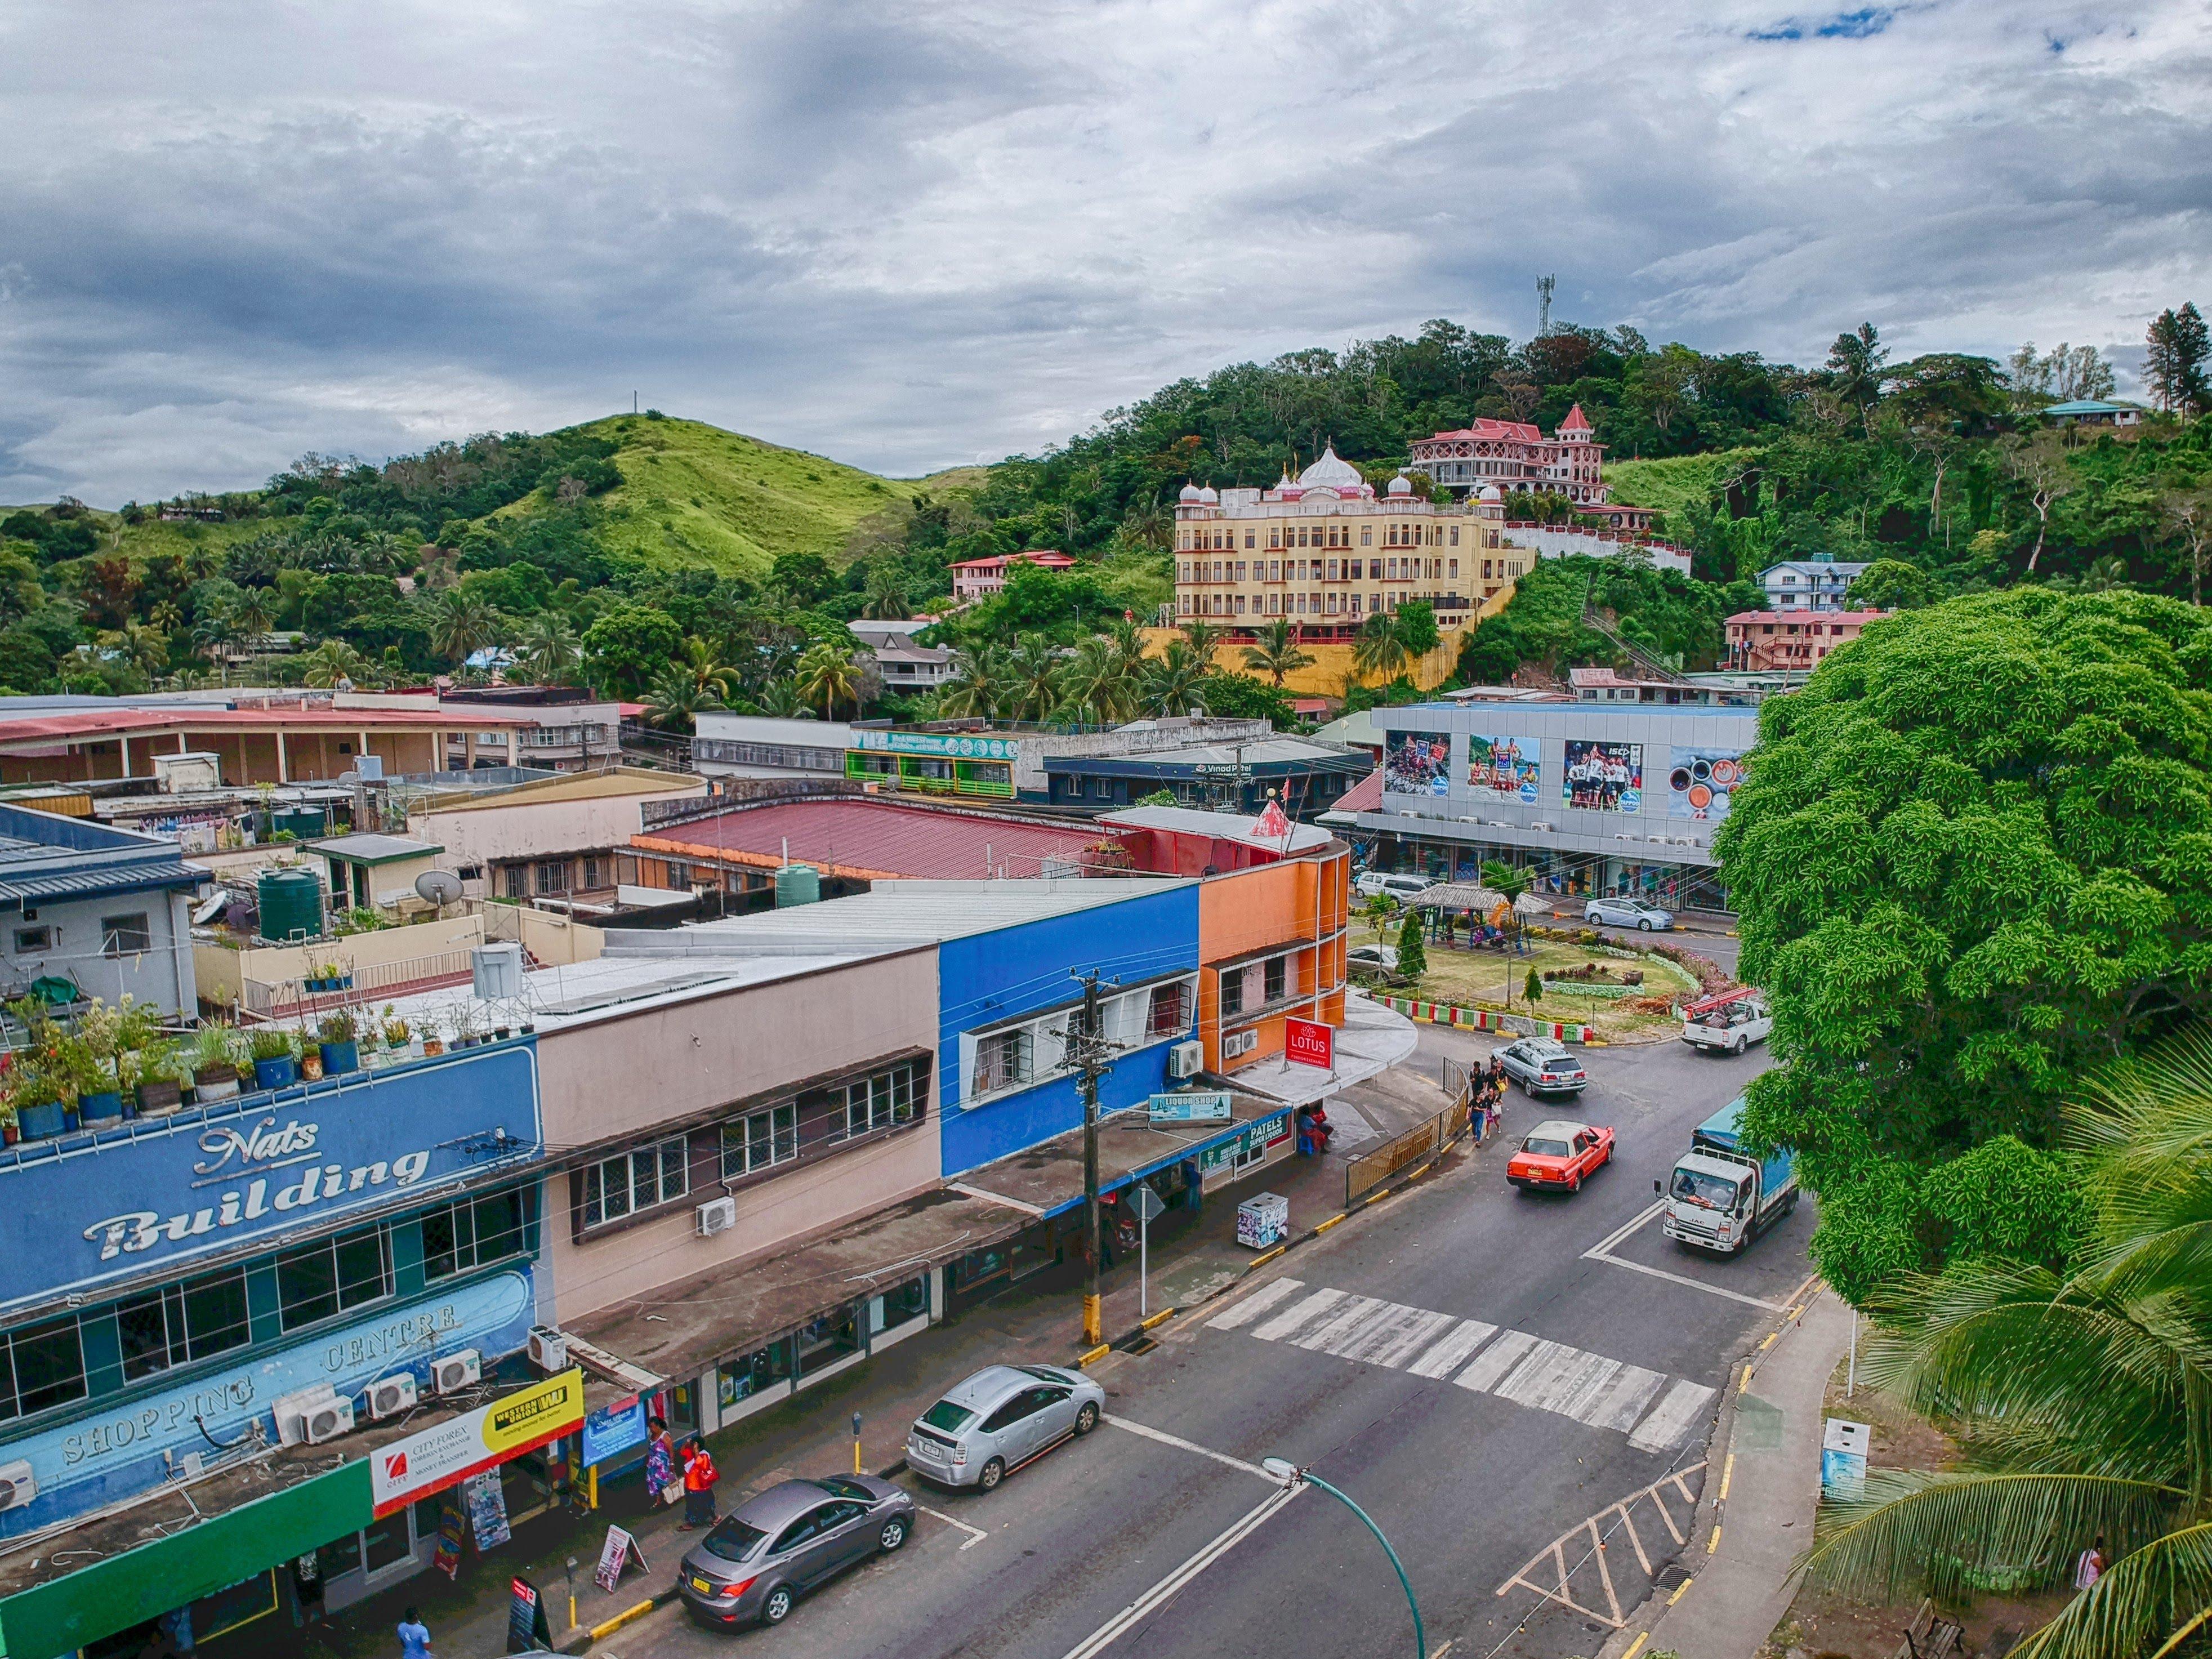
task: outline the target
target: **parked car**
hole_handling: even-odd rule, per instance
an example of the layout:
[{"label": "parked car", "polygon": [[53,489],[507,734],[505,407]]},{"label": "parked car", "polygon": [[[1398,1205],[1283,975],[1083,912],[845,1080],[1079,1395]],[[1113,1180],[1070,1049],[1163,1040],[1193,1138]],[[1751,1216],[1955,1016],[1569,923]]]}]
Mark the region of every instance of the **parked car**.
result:
[{"label": "parked car", "polygon": [[1041,1364],[988,1366],[956,1386],[912,1425],[906,1449],[910,1471],[938,1485],[993,1491],[1006,1474],[1068,1439],[1090,1434],[1103,1413],[1103,1388],[1081,1373]]},{"label": "parked car", "polygon": [[1380,944],[1374,944],[1352,948],[1346,952],[1346,971],[1354,976],[1382,977],[1395,975],[1398,965],[1398,952],[1395,947]]},{"label": "parked car", "polygon": [[1567,1096],[1577,1094],[1587,1085],[1588,1077],[1581,1063],[1561,1044],[1546,1038],[1527,1037],[1517,1040],[1496,1051],[1495,1057],[1507,1077],[1518,1083],[1530,1097],[1547,1095]]},{"label": "parked car", "polygon": [[1540,1187],[1577,1193],[1583,1181],[1612,1160],[1615,1133],[1610,1127],[1599,1127],[1569,1120],[1550,1120],[1535,1126],[1508,1162],[1508,1181],[1524,1192]]},{"label": "parked car", "polygon": [[1741,1055],[1752,1043],[1765,1041],[1771,1034],[1773,1023],[1771,1008],[1761,994],[1747,987],[1692,1003],[1684,1010],[1683,1042],[1715,1052]]},{"label": "parked car", "polygon": [[1636,898],[1593,898],[1585,904],[1584,917],[1586,924],[1629,927],[1642,931],[1668,931],[1674,924],[1672,912]]},{"label": "parked car", "polygon": [[1437,884],[1425,876],[1365,871],[1353,878],[1353,889],[1364,897],[1387,896],[1402,904]]},{"label": "parked car", "polygon": [[787,1616],[799,1595],[871,1554],[896,1552],[913,1533],[916,1506],[911,1496],[894,1484],[872,1477],[836,1475],[819,1480],[786,1480],[748,1499],[717,1524],[684,1557],[678,1576],[678,1589],[687,1609],[703,1622],[726,1626],[745,1622],[777,1625]]}]

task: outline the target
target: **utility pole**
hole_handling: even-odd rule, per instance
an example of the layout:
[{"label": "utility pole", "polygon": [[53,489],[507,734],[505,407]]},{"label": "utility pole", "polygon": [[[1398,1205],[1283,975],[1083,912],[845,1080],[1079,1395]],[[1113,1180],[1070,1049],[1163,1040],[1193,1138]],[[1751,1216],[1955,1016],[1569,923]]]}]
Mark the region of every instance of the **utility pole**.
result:
[{"label": "utility pole", "polygon": [[1099,980],[1095,968],[1085,978],[1079,1032],[1071,1040],[1071,1058],[1079,1070],[1084,1115],[1085,1185],[1088,1259],[1083,1308],[1084,1340],[1087,1350],[1102,1343],[1101,1284],[1102,1234],[1099,1194],[1097,1079],[1108,1068],[1099,1018]]}]

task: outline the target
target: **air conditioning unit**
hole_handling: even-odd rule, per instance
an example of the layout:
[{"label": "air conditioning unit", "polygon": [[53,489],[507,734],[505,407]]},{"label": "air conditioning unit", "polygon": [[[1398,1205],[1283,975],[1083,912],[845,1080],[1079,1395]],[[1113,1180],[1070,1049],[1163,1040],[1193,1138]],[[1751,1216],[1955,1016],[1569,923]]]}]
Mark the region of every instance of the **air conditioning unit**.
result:
[{"label": "air conditioning unit", "polygon": [[697,1237],[711,1237],[734,1226],[737,1217],[734,1198],[723,1196],[699,1205],[695,1211],[695,1227]]},{"label": "air conditioning unit", "polygon": [[528,1350],[532,1363],[549,1374],[565,1370],[568,1364],[568,1340],[556,1328],[533,1327],[529,1335]]},{"label": "air conditioning unit", "polygon": [[1182,1080],[1196,1076],[1204,1067],[1203,1044],[1197,1041],[1185,1041],[1175,1044],[1168,1050],[1167,1073],[1171,1079]]},{"label": "air conditioning unit", "polygon": [[432,1364],[432,1393],[438,1395],[447,1395],[478,1383],[481,1373],[480,1352],[471,1347],[437,1359]]},{"label": "air conditioning unit", "polygon": [[294,1446],[307,1440],[307,1419],[312,1412],[336,1398],[331,1385],[322,1383],[276,1398],[272,1407],[280,1446]]},{"label": "air conditioning unit", "polygon": [[1256,1030],[1249,1030],[1228,1035],[1222,1039],[1221,1049],[1224,1059],[1237,1058],[1256,1048],[1259,1035]]},{"label": "air conditioning unit", "polygon": [[309,1410],[307,1415],[304,1436],[309,1444],[320,1444],[350,1432],[355,1425],[354,1407],[350,1398],[333,1398]]},{"label": "air conditioning unit", "polygon": [[381,1420],[413,1408],[417,1401],[417,1380],[411,1371],[402,1371],[374,1382],[368,1391],[369,1417],[374,1420]]},{"label": "air conditioning unit", "polygon": [[27,1505],[36,1498],[38,1488],[33,1467],[27,1461],[19,1460],[0,1465],[0,1511]]}]

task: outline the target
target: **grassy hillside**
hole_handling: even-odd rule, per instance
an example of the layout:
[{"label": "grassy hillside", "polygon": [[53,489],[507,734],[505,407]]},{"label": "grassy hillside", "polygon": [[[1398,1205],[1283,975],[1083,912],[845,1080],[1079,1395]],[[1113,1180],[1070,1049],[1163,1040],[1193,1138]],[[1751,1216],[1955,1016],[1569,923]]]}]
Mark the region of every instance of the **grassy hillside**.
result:
[{"label": "grassy hillside", "polygon": [[1689,504],[1705,505],[1719,483],[1737,472],[1758,453],[1746,447],[1681,457],[1607,462],[1603,473],[1613,501],[1632,506],[1650,507],[1671,514]]},{"label": "grassy hillside", "polygon": [[[612,459],[623,481],[602,498],[606,520],[597,538],[611,551],[632,552],[658,565],[700,565],[761,579],[776,556],[787,553],[818,553],[840,564],[854,529],[872,516],[902,517],[916,485],[888,480],[803,451],[788,449],[694,421],[623,416],[570,429],[612,441],[619,446]],[[500,510],[501,519],[547,512],[550,504],[539,492]]]}]

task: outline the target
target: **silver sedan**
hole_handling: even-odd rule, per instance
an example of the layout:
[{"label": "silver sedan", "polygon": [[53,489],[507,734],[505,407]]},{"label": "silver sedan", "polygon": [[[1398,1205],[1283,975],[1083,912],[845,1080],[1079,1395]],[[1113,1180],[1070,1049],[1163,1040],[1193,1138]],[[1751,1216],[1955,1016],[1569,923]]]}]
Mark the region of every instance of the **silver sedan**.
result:
[{"label": "silver sedan", "polygon": [[956,1386],[912,1425],[906,1449],[908,1468],[914,1474],[939,1485],[994,1490],[1006,1474],[1068,1439],[1090,1434],[1103,1413],[1104,1390],[1080,1372],[1041,1364],[988,1366]]}]

